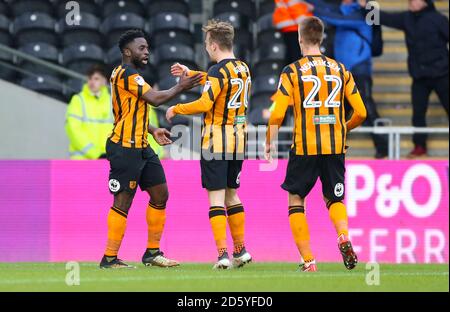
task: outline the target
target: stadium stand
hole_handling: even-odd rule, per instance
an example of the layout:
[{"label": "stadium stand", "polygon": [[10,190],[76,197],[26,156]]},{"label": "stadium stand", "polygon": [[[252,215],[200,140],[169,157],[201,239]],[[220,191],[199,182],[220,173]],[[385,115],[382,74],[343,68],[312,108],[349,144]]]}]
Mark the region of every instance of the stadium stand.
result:
[{"label": "stadium stand", "polygon": [[[76,0],[79,5],[81,13],[87,13],[91,14],[95,16],[99,16],[99,13],[103,10],[100,10],[99,4],[97,1],[87,0]],[[54,0],[55,7],[56,11],[58,17],[65,17],[68,11],[66,7],[68,1],[66,0]]]},{"label": "stadium stand", "polygon": [[[150,64],[143,74],[145,79],[161,88],[174,83],[169,76],[169,66],[175,61],[180,61],[195,69],[207,69],[209,63],[203,48],[202,24],[211,17],[229,21],[236,27],[236,54],[251,66],[253,78],[252,96],[249,109],[249,121],[255,124],[266,124],[266,119],[262,118],[262,112],[271,106],[270,96],[276,85],[278,76],[284,65],[283,56],[285,49],[282,37],[272,24],[272,13],[274,9],[274,0],[222,0],[218,1],[200,0],[79,0],[81,16],[73,26],[65,23],[67,13],[66,0],[0,0],[0,43],[82,74],[93,63],[107,64],[109,71],[120,62],[120,52],[117,46],[117,39],[123,31],[132,28],[142,28],[148,33],[151,51]],[[375,58],[374,73],[374,95],[381,116],[392,120],[394,125],[411,126],[410,79],[407,73],[406,59],[407,55],[402,32],[384,27],[383,36],[385,43],[383,56]],[[65,77],[50,70],[0,51],[0,79],[4,79],[67,102],[73,94],[79,91],[81,83],[72,77]],[[367,134],[354,134],[349,138],[353,156],[372,155],[373,145]],[[435,126],[448,127],[446,116],[437,101],[437,97],[433,94],[428,114],[428,124]],[[439,156],[448,155],[448,142],[446,137],[432,136],[429,142],[430,155]],[[394,11],[406,9],[406,0],[379,0],[380,5],[385,9]],[[322,47],[323,53],[332,57],[333,29],[328,27],[326,31],[327,38]],[[436,0],[436,7],[448,16],[448,1]],[[410,139],[402,140],[402,150],[406,151],[411,149]],[[198,96],[199,90],[182,95],[189,100]],[[158,110],[161,124],[165,124],[164,114]],[[43,86],[44,82],[50,82],[49,86]],[[21,68],[13,70],[14,66]]]},{"label": "stadium stand", "polygon": [[79,25],[67,25],[65,16],[61,16],[58,24],[59,32],[62,38],[62,42],[65,47],[72,44],[81,43],[101,44],[103,40],[102,34],[99,30],[100,26],[100,20],[94,14],[86,12],[82,12],[79,16]]}]

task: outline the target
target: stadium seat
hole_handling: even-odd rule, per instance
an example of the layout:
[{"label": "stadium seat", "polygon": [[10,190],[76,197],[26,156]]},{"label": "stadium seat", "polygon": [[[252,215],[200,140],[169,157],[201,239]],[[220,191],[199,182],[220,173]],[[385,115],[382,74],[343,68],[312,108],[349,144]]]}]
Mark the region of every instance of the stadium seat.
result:
[{"label": "stadium seat", "polygon": [[139,0],[103,0],[102,7],[103,17],[107,17],[118,14],[131,13],[139,16],[144,17],[144,10],[142,2]]},{"label": "stadium seat", "polygon": [[187,17],[189,14],[189,7],[188,3],[184,0],[150,0],[147,6],[147,15],[151,18],[162,13],[175,13],[183,15]]},{"label": "stadium seat", "polygon": [[274,75],[264,75],[266,76],[262,76],[254,77],[252,80],[252,95],[256,96],[257,95],[263,93],[269,93],[272,95],[276,91],[278,83],[279,77]]},{"label": "stadium seat", "polygon": [[250,108],[248,112],[248,119],[249,123],[256,126],[257,125],[267,125],[268,120],[263,118],[263,109],[267,109],[268,107],[266,101],[267,103],[267,95],[262,101],[257,99],[253,100],[252,98],[252,102],[261,103],[265,103],[264,105],[260,105],[250,106]]},{"label": "stadium seat", "polygon": [[[95,16],[99,16],[100,9],[99,8],[98,1],[94,0],[77,0],[75,1],[79,4],[80,12],[83,13],[87,13],[91,14]],[[66,14],[70,11],[65,7],[69,0],[55,0],[56,11],[59,18],[65,18]]]},{"label": "stadium seat", "polygon": [[193,35],[190,31],[180,30],[173,29],[175,30],[165,30],[159,31],[153,34],[150,38],[152,47],[159,46],[165,44],[172,44],[177,43],[192,46],[194,46],[194,40]]},{"label": "stadium seat", "polygon": [[222,21],[230,22],[233,26],[234,28],[238,30],[242,29],[249,30],[249,27],[250,23],[249,18],[244,15],[239,13],[240,12],[225,12],[227,13],[222,13],[215,16],[214,19]]},{"label": "stadium seat", "polygon": [[[58,63],[59,55],[58,49],[54,46],[50,45],[46,43],[29,43],[25,45],[20,47],[19,46],[19,51],[23,52],[27,54],[49,62],[57,64]],[[49,75],[58,76],[54,71],[44,66],[31,62],[24,60],[19,60],[18,63],[22,69],[31,72],[35,74],[44,75]]]},{"label": "stadium seat", "polygon": [[180,44],[167,44],[155,47],[154,54],[155,60],[154,58],[156,64],[169,61],[174,61],[185,62],[183,61],[191,62],[195,62],[195,57],[193,48],[189,46]]},{"label": "stadium seat", "polygon": [[65,48],[63,51],[62,63],[67,67],[72,70],[76,71],[80,73],[85,74],[90,67],[96,64],[104,64],[104,54],[103,50],[99,46],[92,44],[75,44]]},{"label": "stadium seat", "polygon": [[13,31],[15,43],[19,46],[24,45],[31,42],[43,42],[54,45],[58,45],[58,37],[55,31],[55,20],[50,16],[46,14],[42,13],[25,13],[15,19],[13,25]]},{"label": "stadium seat", "polygon": [[271,14],[274,12],[275,8],[275,2],[272,0],[267,0],[261,3],[260,2],[258,16],[263,16],[267,14]]},{"label": "stadium seat", "polygon": [[263,46],[274,43],[278,43],[283,44],[284,42],[283,36],[282,35],[279,31],[272,29],[269,30],[263,31],[262,32],[258,32],[257,39],[257,45],[259,46]]},{"label": "stadium seat", "polygon": [[[183,125],[188,126],[191,124],[192,116],[177,115],[172,119],[171,123],[168,123],[165,117],[165,113],[161,110],[157,110],[158,117],[159,121],[159,126],[165,128],[169,129],[175,125]],[[180,103],[188,103],[199,99],[200,95],[199,93],[189,91],[181,94],[167,103],[166,108]],[[162,90],[169,88],[174,85],[168,86],[165,88],[159,84],[159,88]]]},{"label": "stadium seat", "polygon": [[150,63],[144,68],[139,70],[140,73],[147,83],[151,85],[152,86],[155,84],[158,79],[158,74],[157,70],[154,66],[154,65]]},{"label": "stadium seat", "polygon": [[5,0],[0,0],[0,14],[6,16],[10,16],[10,10],[8,5]]},{"label": "stadium seat", "polygon": [[63,93],[67,102],[69,102],[72,96],[75,94],[80,92],[85,82],[79,79],[71,78],[66,80],[65,79],[63,86]]},{"label": "stadium seat", "polygon": [[42,13],[46,14],[50,16],[54,16],[54,8],[52,2],[49,0],[13,0],[15,1],[10,1],[10,5],[12,12],[14,16],[18,16],[22,15],[26,13]]},{"label": "stadium seat", "polygon": [[284,44],[280,44],[274,43],[274,44],[258,47],[254,52],[252,62],[253,60],[253,64],[256,64],[261,62],[272,61],[284,61],[285,57],[285,51],[286,49]]},{"label": "stadium seat", "polygon": [[248,45],[235,43],[234,46],[234,53],[237,58],[245,62],[250,65],[251,55]]},{"label": "stadium seat", "polygon": [[8,17],[4,15],[0,15],[0,43],[9,46],[11,46],[12,42],[11,36],[9,30],[10,21]]},{"label": "stadium seat", "polygon": [[63,45],[66,46],[78,43],[84,43],[101,44],[103,40],[103,37],[99,30],[100,22],[98,18],[90,13],[82,12],[78,17],[79,21],[79,25],[67,25],[65,18],[62,18],[59,22],[59,28],[61,35],[62,33]]},{"label": "stadium seat", "polygon": [[245,16],[251,19],[255,19],[256,8],[254,2],[247,0],[223,0],[215,2],[213,11],[214,17],[224,13],[236,12]]},{"label": "stadium seat", "polygon": [[57,79],[51,76],[43,75],[38,76],[25,78],[20,81],[20,85],[24,87],[40,93],[54,98],[61,101],[66,102],[66,100],[63,94],[63,90],[61,82]]},{"label": "stadium seat", "polygon": [[247,49],[253,49],[253,36],[248,30],[244,29],[239,29],[235,30],[235,38],[234,40],[235,44],[242,45],[247,47]]},{"label": "stadium seat", "polygon": [[268,61],[266,62],[261,62],[256,64],[252,66],[252,74],[256,77],[264,75],[272,75],[279,76],[285,65],[285,61]]},{"label": "stadium seat", "polygon": [[170,69],[171,65],[175,62],[179,62],[184,64],[193,70],[198,68],[195,63],[195,59],[194,50],[189,46],[177,44],[173,44],[169,45],[167,44],[160,46],[156,47],[154,54],[154,64],[158,64],[158,75],[159,79],[163,79],[165,77],[170,76]]},{"label": "stadium seat", "polygon": [[107,40],[106,44],[108,49],[112,47],[117,44],[121,34],[130,29],[144,29],[145,23],[144,19],[138,15],[131,13],[124,13],[122,14],[118,14],[107,17],[102,24],[101,27],[103,33],[106,34]]},{"label": "stadium seat", "polygon": [[[251,96],[248,109],[248,118],[250,123],[254,125],[267,125],[267,119],[263,118],[263,109],[269,109],[272,103],[271,98],[274,92],[271,90],[268,91],[269,88],[266,87],[264,92],[259,91]],[[253,84],[252,85],[252,92],[253,90]],[[257,83],[261,83],[258,80]],[[264,80],[263,78],[259,80]],[[261,88],[258,89],[262,90]],[[271,76],[266,76],[269,77]]]},{"label": "stadium seat", "polygon": [[257,19],[257,29],[258,33],[270,30],[275,30],[275,28],[273,24],[272,14],[267,14],[263,16],[262,16]]},{"label": "stadium seat", "polygon": [[121,64],[122,58],[122,56],[119,48],[118,45],[115,45],[108,50],[106,56],[106,62],[113,68]]},{"label": "stadium seat", "polygon": [[150,27],[150,34],[154,34],[161,31],[170,30],[181,30],[190,31],[190,23],[189,19],[185,16],[178,13],[161,13],[151,18]]}]

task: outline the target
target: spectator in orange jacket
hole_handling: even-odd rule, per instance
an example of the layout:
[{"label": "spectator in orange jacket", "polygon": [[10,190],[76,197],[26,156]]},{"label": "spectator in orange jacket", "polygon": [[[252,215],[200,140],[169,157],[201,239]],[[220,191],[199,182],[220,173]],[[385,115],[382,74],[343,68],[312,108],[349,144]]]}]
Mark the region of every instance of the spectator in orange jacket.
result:
[{"label": "spectator in orange jacket", "polygon": [[286,48],[286,65],[296,61],[302,57],[298,43],[298,24],[304,17],[312,15],[313,6],[305,1],[297,0],[274,0],[276,7],[273,14],[273,23],[277,29],[282,32]]}]

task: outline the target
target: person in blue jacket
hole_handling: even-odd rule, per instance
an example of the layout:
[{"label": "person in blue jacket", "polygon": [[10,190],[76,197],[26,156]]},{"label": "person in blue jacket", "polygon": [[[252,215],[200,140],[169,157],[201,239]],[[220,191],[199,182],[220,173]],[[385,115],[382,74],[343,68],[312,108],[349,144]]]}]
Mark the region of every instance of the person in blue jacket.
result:
[{"label": "person in blue jacket", "polygon": [[[357,1],[349,0],[342,0],[340,4],[335,4],[319,0],[306,0],[314,6],[314,14],[336,29],[334,43],[334,55],[335,59],[343,64],[353,75],[367,109],[367,118],[364,124],[366,126],[374,126],[374,121],[380,117],[377,111],[375,102],[372,96],[372,26],[368,25],[365,20],[366,12]],[[388,153],[388,145],[386,135],[377,135],[373,134],[372,137],[376,151],[375,158],[385,158]]]}]

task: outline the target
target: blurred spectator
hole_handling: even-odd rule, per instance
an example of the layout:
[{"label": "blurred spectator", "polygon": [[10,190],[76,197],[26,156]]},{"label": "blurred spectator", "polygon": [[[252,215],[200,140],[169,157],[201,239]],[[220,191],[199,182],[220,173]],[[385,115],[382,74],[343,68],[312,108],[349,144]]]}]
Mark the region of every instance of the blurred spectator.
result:
[{"label": "blurred spectator", "polygon": [[111,100],[109,91],[106,85],[107,81],[106,75],[101,67],[97,66],[93,66],[87,73],[88,81],[83,87],[81,92],[73,96],[68,106],[66,116],[66,130],[70,143],[69,150],[71,159],[94,159],[103,158],[105,154],[105,146],[106,140],[112,129],[113,122],[113,117],[111,107]]},{"label": "blurred spectator", "polygon": [[[328,24],[336,27],[334,46],[334,56],[336,60],[344,64],[347,69],[351,71],[365,104],[367,111],[367,118],[364,124],[366,126],[373,127],[376,119],[380,117],[377,111],[375,103],[372,94],[372,49],[373,27],[367,24],[365,20],[365,11],[355,0],[342,0],[340,5],[327,3],[322,0],[308,0],[314,7],[314,14],[321,18]],[[386,135],[378,135],[372,134],[372,137],[376,151],[375,158],[385,158],[388,154],[388,144]]]},{"label": "blurred spectator", "polygon": [[[433,90],[437,93],[438,97],[448,116],[449,111],[449,92],[448,88],[449,82],[449,53],[448,49],[449,37],[449,22],[447,17],[437,11],[432,0],[409,0],[409,10],[404,12],[392,13],[380,11],[380,21],[382,25],[398,29],[404,31],[408,53],[408,66],[409,72],[413,79],[412,92],[413,118],[412,122],[414,127],[426,127],[426,114],[429,102],[429,96]],[[408,156],[410,158],[421,156],[425,156],[427,152],[426,140],[427,136],[423,134],[414,134],[413,141],[415,146]],[[363,5],[365,1],[361,1]]]},{"label": "blurred spectator", "polygon": [[286,48],[286,65],[294,62],[301,58],[301,54],[298,42],[298,25],[303,17],[312,15],[311,11],[313,7],[305,1],[297,0],[275,0],[276,7],[273,16],[273,23],[277,29],[279,29],[282,33]]}]

